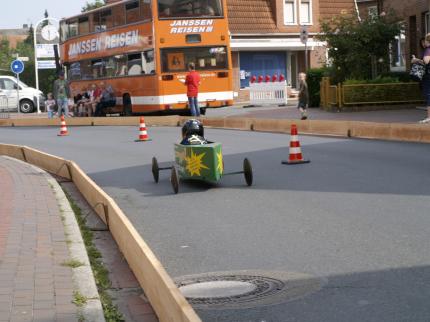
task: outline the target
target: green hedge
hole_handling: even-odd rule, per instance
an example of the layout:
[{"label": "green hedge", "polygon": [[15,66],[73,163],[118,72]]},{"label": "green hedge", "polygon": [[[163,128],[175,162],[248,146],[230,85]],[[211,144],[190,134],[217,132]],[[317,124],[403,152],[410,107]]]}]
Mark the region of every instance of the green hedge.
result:
[{"label": "green hedge", "polygon": [[316,68],[312,69],[307,70],[307,81],[309,93],[309,106],[312,107],[319,107],[320,105],[320,84],[322,77],[329,76],[330,72],[330,68]]},{"label": "green hedge", "polygon": [[351,83],[347,84],[347,82],[344,83],[344,100],[346,104],[349,103],[355,105],[370,103],[381,104],[392,102],[409,102],[420,101],[422,97],[419,87],[417,83],[402,83],[398,82],[387,83],[380,86],[378,83],[370,83],[358,85]]}]

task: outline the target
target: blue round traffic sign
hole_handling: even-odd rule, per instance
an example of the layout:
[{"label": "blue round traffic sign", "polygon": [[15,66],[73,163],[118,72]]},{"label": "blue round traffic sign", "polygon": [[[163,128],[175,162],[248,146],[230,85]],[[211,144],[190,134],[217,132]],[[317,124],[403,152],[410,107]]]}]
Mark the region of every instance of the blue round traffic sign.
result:
[{"label": "blue round traffic sign", "polygon": [[14,60],[11,64],[11,69],[13,73],[19,74],[23,72],[24,70],[24,63],[20,60],[16,59],[18,60]]}]

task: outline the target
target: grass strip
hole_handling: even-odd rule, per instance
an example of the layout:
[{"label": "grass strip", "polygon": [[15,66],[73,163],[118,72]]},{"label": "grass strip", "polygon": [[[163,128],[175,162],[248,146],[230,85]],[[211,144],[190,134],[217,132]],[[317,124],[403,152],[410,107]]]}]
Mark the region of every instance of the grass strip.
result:
[{"label": "grass strip", "polygon": [[107,322],[113,322],[124,321],[123,317],[116,305],[113,304],[112,299],[107,290],[111,287],[108,270],[107,270],[102,262],[102,256],[96,247],[93,242],[93,233],[86,225],[86,221],[80,209],[68,193],[64,191],[67,198],[76,217],[87,252],[94,276],[104,313],[105,318]]}]

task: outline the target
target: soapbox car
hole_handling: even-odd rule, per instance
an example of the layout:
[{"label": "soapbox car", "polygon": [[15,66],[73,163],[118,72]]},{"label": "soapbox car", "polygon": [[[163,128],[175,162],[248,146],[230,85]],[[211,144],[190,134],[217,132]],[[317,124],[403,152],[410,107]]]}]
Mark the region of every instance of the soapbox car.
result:
[{"label": "soapbox car", "polygon": [[158,183],[160,170],[171,170],[170,180],[174,192],[178,194],[179,188],[179,180],[193,180],[202,181],[210,183],[217,183],[224,175],[244,174],[245,180],[248,186],[252,186],[253,176],[252,167],[250,162],[246,157],[243,162],[243,171],[224,173],[224,163],[222,153],[221,144],[210,142],[208,144],[198,145],[191,145],[175,144],[174,148],[175,152],[175,161],[173,165],[169,167],[159,167],[156,157],[152,158],[152,171],[155,183]]}]

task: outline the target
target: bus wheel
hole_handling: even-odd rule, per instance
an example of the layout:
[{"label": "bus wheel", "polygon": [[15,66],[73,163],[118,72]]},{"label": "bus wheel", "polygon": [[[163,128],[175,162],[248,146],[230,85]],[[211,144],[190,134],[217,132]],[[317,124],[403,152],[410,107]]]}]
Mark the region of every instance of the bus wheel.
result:
[{"label": "bus wheel", "polygon": [[132,106],[131,99],[129,95],[125,95],[123,98],[123,112],[124,116],[132,116]]}]

